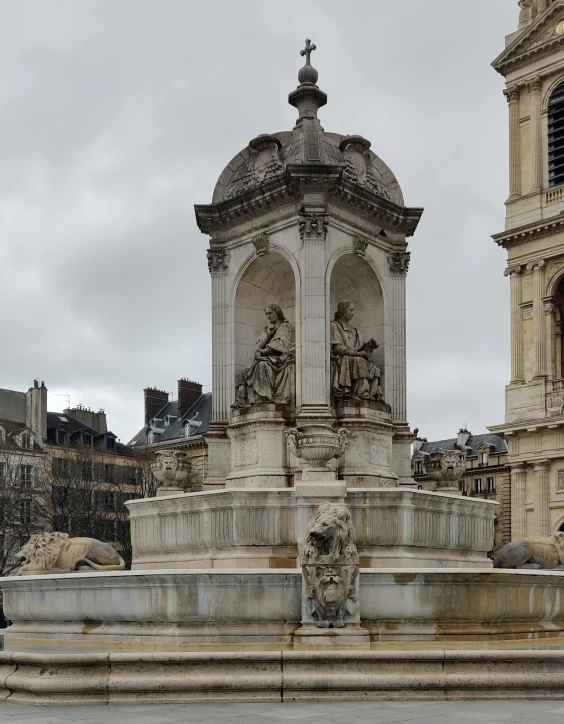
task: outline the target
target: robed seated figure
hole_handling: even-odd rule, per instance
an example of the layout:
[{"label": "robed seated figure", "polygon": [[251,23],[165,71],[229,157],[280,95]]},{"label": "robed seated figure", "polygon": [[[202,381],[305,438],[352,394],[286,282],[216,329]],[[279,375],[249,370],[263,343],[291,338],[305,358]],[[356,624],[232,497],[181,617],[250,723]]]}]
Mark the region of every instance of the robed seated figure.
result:
[{"label": "robed seated figure", "polygon": [[232,408],[244,408],[257,404],[271,403],[282,404],[293,404],[295,400],[295,328],[285,317],[281,307],[275,304],[269,304],[264,310],[269,323],[258,338],[253,362],[251,366],[237,375],[237,398]]},{"label": "robed seated figure", "polygon": [[365,340],[361,332],[351,324],[355,311],[355,305],[346,299],[338,303],[334,319],[330,324],[331,362],[331,380],[333,400],[337,402],[344,399],[368,400],[383,401],[383,396],[380,384],[381,370],[372,362],[372,353],[379,345],[375,339]]}]

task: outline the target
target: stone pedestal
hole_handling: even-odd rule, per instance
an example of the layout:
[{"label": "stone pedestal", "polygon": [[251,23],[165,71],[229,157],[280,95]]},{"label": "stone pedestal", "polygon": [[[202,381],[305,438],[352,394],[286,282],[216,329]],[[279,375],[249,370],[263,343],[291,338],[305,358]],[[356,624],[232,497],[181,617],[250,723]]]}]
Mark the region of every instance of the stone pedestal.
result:
[{"label": "stone pedestal", "polygon": [[270,404],[252,406],[244,410],[233,410],[231,423],[227,429],[231,444],[230,472],[226,479],[226,488],[286,488],[292,485],[292,470],[290,466],[285,432],[291,425],[293,420],[292,413],[286,406]]},{"label": "stone pedestal", "polygon": [[392,423],[390,406],[382,402],[345,400],[335,408],[338,425],[346,428],[350,433],[349,444],[344,455],[339,461],[339,476],[346,481],[347,487],[362,488],[393,487],[398,486],[398,477],[392,470],[393,456],[392,445],[394,430]]}]

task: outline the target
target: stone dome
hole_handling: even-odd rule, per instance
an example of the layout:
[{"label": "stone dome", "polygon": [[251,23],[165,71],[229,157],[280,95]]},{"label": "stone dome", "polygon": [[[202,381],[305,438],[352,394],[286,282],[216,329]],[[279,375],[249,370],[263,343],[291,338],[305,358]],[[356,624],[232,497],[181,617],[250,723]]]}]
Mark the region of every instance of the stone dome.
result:
[{"label": "stone dome", "polygon": [[317,47],[306,38],[304,50],[299,53],[307,59],[298,74],[299,86],[289,94],[288,102],[300,111],[294,130],[270,135],[261,135],[249,142],[248,146],[235,156],[222,173],[215,187],[212,203],[216,204],[230,200],[284,175],[287,166],[298,164],[343,166],[343,179],[359,186],[364,190],[403,207],[403,196],[397,180],[386,164],[370,150],[370,142],[360,136],[346,136],[325,132],[321,126],[317,116],[318,109],[327,103],[327,95],[317,86],[318,72],[311,64],[310,55]]},{"label": "stone dome", "polygon": [[272,135],[261,135],[254,139],[230,161],[218,179],[214,190],[212,203],[216,204],[229,200],[284,174],[286,166],[293,164],[306,164],[343,165],[345,177],[371,192],[400,206],[404,205],[402,191],[392,171],[370,148],[370,142],[360,136],[347,136],[323,131],[318,123],[297,126],[293,131],[280,132]]}]

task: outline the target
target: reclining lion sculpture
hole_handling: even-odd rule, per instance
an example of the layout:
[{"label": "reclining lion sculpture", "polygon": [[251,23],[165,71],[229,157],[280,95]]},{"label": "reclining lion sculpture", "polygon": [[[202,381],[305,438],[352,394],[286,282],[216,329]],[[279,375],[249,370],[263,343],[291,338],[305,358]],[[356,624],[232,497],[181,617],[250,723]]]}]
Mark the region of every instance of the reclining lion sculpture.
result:
[{"label": "reclining lion sculpture", "polygon": [[15,575],[33,575],[55,573],[66,573],[81,570],[112,571],[125,569],[125,562],[111,545],[96,539],[84,537],[70,538],[67,533],[53,532],[33,535],[16,555],[21,562],[21,566]]},{"label": "reclining lion sculpture", "polygon": [[564,569],[564,532],[558,532],[548,537],[524,538],[513,541],[494,553],[493,568],[518,569],[516,568],[555,570]]}]

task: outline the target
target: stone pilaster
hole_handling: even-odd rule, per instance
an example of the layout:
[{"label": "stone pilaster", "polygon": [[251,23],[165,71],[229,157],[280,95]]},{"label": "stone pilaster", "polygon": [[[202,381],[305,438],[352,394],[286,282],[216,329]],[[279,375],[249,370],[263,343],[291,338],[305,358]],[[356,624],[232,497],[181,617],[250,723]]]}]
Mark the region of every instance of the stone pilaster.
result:
[{"label": "stone pilaster", "polygon": [[544,298],[544,306],[547,347],[547,373],[550,379],[556,378],[556,362],[557,358],[556,353],[556,322],[558,311],[558,306],[556,302],[553,298]]},{"label": "stone pilaster", "polygon": [[535,502],[537,523],[537,535],[542,537],[550,535],[549,484],[549,472],[550,468],[548,463],[539,463],[534,465],[536,498]]},{"label": "stone pilaster", "polygon": [[536,76],[527,83],[527,87],[530,95],[531,121],[531,152],[533,179],[531,192],[539,192],[542,188],[543,183],[542,170],[542,141],[541,110],[541,96],[542,82],[540,76]]},{"label": "stone pilaster", "polygon": [[521,168],[520,145],[520,133],[519,116],[520,112],[519,108],[520,90],[518,86],[514,85],[504,91],[509,107],[509,198],[513,199],[521,196]]},{"label": "stone pilaster", "polygon": [[526,527],[526,513],[525,508],[526,486],[526,468],[524,464],[511,468],[511,536],[512,540],[526,536],[527,532]]},{"label": "stone pilaster", "polygon": [[325,241],[327,233],[327,216],[323,208],[317,207],[311,210],[306,208],[299,214],[299,229],[302,242],[303,277],[302,292],[302,360],[301,389],[302,417],[325,412],[329,414],[329,391],[327,387],[326,363],[328,346],[326,338],[325,319]]},{"label": "stone pilaster", "polygon": [[227,398],[232,385],[228,384],[227,333],[227,321],[226,279],[230,257],[229,253],[222,250],[209,249],[207,253],[208,263],[212,285],[212,341],[212,419],[217,422],[222,421],[227,422],[231,400]]},{"label": "stone pilaster", "polygon": [[537,378],[546,376],[546,323],[544,317],[543,291],[544,287],[544,271],[545,263],[543,259],[527,264],[527,269],[533,273],[533,308],[534,336],[535,354],[534,377]]},{"label": "stone pilaster", "polygon": [[524,382],[523,358],[523,330],[521,306],[521,277],[523,269],[520,265],[511,269],[507,269],[504,274],[510,277],[511,307],[510,309],[511,323],[511,383]]},{"label": "stone pilaster", "polygon": [[407,418],[406,403],[406,312],[405,308],[406,282],[406,276],[409,265],[409,252],[399,252],[389,256],[389,263],[391,274],[390,285],[389,323],[394,331],[394,338],[390,347],[392,357],[391,364],[386,367],[394,372],[386,375],[384,397],[392,409],[393,422],[405,422]]}]

